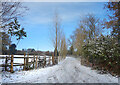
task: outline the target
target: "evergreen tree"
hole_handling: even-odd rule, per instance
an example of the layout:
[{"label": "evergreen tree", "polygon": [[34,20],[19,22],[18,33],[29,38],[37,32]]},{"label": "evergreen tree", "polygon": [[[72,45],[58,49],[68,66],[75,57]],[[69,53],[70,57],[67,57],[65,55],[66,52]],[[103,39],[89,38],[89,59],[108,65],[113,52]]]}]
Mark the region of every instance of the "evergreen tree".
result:
[{"label": "evergreen tree", "polygon": [[8,48],[11,43],[11,41],[9,35],[4,32],[3,31],[0,37],[2,38],[2,54],[7,54],[8,52]]},{"label": "evergreen tree", "polygon": [[16,40],[18,40],[17,46],[19,42],[22,38],[23,40],[23,37],[27,37],[26,33],[23,27],[22,29],[21,26],[18,21],[16,17],[14,20],[15,21],[9,22],[11,23],[4,25],[6,26],[2,26],[5,28],[9,28],[7,32],[7,33],[10,37],[11,38],[13,36],[17,37],[16,38]]},{"label": "evergreen tree", "polygon": [[72,55],[73,55],[74,50],[73,46],[74,45],[70,46],[69,54]]},{"label": "evergreen tree", "polygon": [[16,52],[16,46],[17,45],[13,44],[11,46],[10,44],[9,51],[10,49],[10,54],[15,54]]}]

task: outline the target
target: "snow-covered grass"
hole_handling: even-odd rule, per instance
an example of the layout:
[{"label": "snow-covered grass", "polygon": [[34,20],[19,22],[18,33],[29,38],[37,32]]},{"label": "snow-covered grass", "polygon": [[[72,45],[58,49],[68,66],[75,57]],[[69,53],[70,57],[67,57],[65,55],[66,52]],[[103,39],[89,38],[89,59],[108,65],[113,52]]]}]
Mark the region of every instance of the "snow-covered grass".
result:
[{"label": "snow-covered grass", "polygon": [[[24,64],[24,58],[14,58],[13,62],[16,63]],[[16,70],[22,70],[23,68],[23,66],[17,66],[13,67],[14,72]],[[5,59],[0,59],[0,64],[5,64]],[[16,57],[25,57],[23,56],[25,55],[13,55]],[[5,57],[10,55],[0,55],[0,57]],[[29,58],[29,62],[33,61],[32,60],[32,58]],[[35,55],[29,55],[29,57],[33,57]],[[47,56],[46,60],[48,61],[49,59],[47,55],[46,58]],[[5,69],[2,67],[0,67],[0,70]],[[39,56],[40,58],[44,58],[44,56]],[[12,62],[10,61],[9,59],[8,63]],[[25,56],[26,57],[27,57],[27,55]],[[51,57],[50,55],[49,57]],[[50,63],[52,63],[51,61]],[[47,61],[47,63],[48,63],[48,62]],[[9,69],[9,68],[8,67],[8,69]]]},{"label": "snow-covered grass", "polygon": [[[24,63],[24,58],[14,58],[14,63]],[[13,55],[16,57],[25,57],[23,56],[25,55]],[[1,59],[0,61],[2,62],[0,64],[3,63],[1,64],[5,63],[5,59]],[[0,57],[5,57],[10,55],[0,55]],[[33,57],[35,55],[29,55],[29,57]],[[31,58],[29,58],[29,63],[31,60]],[[42,58],[45,56],[40,56]],[[26,57],[27,57],[27,55],[25,56]]]},{"label": "snow-covered grass", "polygon": [[97,71],[93,70],[91,70],[91,68],[83,66],[79,63],[81,62],[79,61],[75,58],[71,57],[67,57],[66,59],[58,63],[60,64],[57,65],[53,65],[55,66],[39,69],[27,71],[23,71],[12,73],[14,74],[7,72],[3,72],[2,75],[2,83],[118,83],[118,78],[116,78],[112,76],[109,74],[98,74]]}]

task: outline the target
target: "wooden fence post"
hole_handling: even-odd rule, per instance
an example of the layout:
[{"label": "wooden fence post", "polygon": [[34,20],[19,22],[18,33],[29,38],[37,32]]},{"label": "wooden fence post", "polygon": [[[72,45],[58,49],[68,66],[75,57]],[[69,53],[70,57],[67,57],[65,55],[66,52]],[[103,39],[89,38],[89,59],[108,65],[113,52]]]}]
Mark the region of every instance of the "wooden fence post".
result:
[{"label": "wooden fence post", "polygon": [[33,61],[33,69],[34,69],[35,57],[35,56],[34,54]]},{"label": "wooden fence post", "polygon": [[28,55],[28,71],[29,69],[29,53]]},{"label": "wooden fence post", "polygon": [[6,55],[5,66],[5,71],[7,71],[7,65],[8,59]]},{"label": "wooden fence post", "polygon": [[36,70],[37,68],[37,60],[38,56],[36,56]]},{"label": "wooden fence post", "polygon": [[29,59],[29,55],[27,53],[26,64],[26,68],[28,71],[28,65]]},{"label": "wooden fence post", "polygon": [[54,61],[54,54],[52,54],[52,64],[54,65],[55,64]]},{"label": "wooden fence post", "polygon": [[56,56],[55,59],[55,64],[58,64],[58,56]]},{"label": "wooden fence post", "polygon": [[44,68],[46,65],[46,56],[44,56]]},{"label": "wooden fence post", "polygon": [[26,63],[25,60],[26,62],[25,54],[24,52],[24,69],[22,70],[26,70]]},{"label": "wooden fence post", "polygon": [[40,68],[41,63],[40,62],[40,56],[38,56],[38,67]]},{"label": "wooden fence post", "polygon": [[51,57],[49,55],[49,66],[50,64]]},{"label": "wooden fence post", "polygon": [[9,72],[13,73],[13,55],[11,55],[11,71]]},{"label": "wooden fence post", "polygon": [[5,66],[5,71],[7,71],[7,64],[8,60],[6,55]]}]

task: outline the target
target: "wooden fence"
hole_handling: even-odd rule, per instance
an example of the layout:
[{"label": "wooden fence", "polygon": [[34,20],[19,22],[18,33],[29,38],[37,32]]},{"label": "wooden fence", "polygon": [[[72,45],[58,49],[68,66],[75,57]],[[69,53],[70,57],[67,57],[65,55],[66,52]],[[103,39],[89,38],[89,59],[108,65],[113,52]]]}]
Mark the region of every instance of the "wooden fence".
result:
[{"label": "wooden fence", "polygon": [[[17,57],[14,55],[10,55],[5,57],[0,57],[0,59],[5,59],[5,64],[1,64],[0,67],[4,67],[6,72],[7,71],[8,71],[12,73],[13,71],[14,73],[13,67],[18,66],[23,66],[23,70],[37,69],[39,67],[44,67],[52,65],[55,65],[55,60],[59,58],[55,58],[54,55],[50,56],[47,56],[41,57],[37,55],[33,55],[32,57],[28,55],[24,55],[24,57]],[[14,59],[17,59],[15,58],[20,59],[24,59],[24,63],[14,63]],[[7,68],[8,66],[10,69],[9,71]],[[29,59],[31,59],[31,62],[29,62]],[[10,61],[10,63],[7,62]]]}]

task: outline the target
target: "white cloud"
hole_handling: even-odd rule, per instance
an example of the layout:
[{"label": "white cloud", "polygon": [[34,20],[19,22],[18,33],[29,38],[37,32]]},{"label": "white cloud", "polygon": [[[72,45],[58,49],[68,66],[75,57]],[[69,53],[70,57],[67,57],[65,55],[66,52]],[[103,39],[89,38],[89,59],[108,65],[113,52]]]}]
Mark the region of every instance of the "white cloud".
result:
[{"label": "white cloud", "polygon": [[[89,13],[97,13],[98,15],[97,11],[95,11],[99,9],[95,8],[93,11],[94,6],[96,7],[96,3],[36,3],[30,2],[32,3],[27,2],[29,3],[24,3],[22,4],[26,6],[30,9],[28,15],[24,17],[24,21],[23,22],[30,24],[47,24],[45,25],[53,24],[53,20],[55,11],[57,9],[59,15],[61,19],[62,24],[63,23],[67,22],[76,21],[81,17],[79,16],[84,16]],[[100,13],[99,11],[98,12]]]},{"label": "white cloud", "polygon": [[29,21],[36,24],[43,24],[50,23],[52,20],[48,17],[42,17],[36,16],[38,17],[33,17],[28,20]]}]

